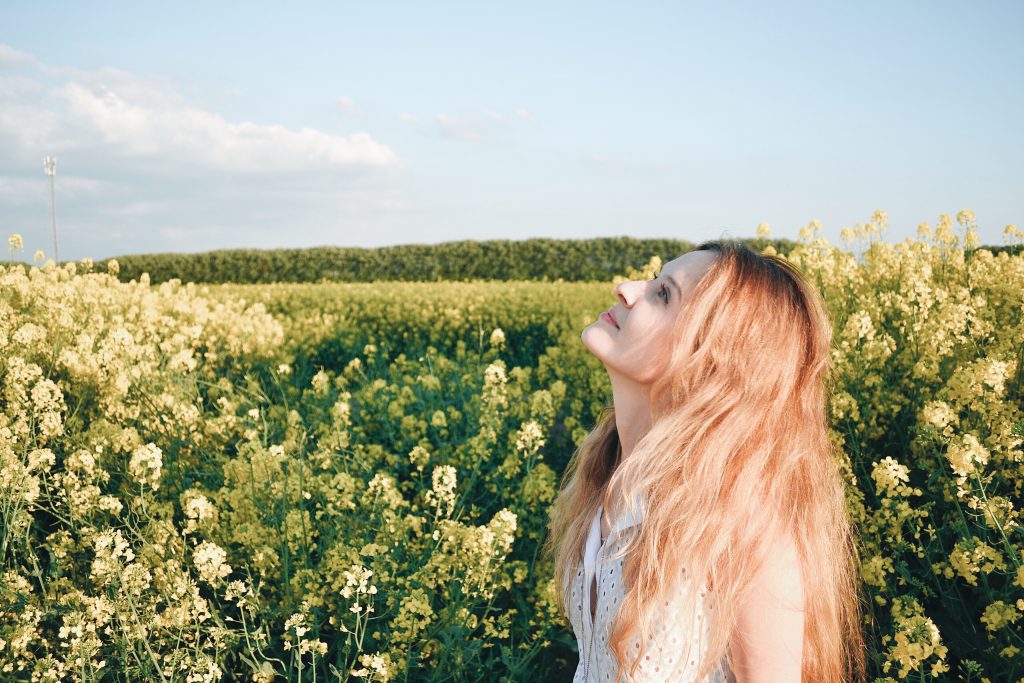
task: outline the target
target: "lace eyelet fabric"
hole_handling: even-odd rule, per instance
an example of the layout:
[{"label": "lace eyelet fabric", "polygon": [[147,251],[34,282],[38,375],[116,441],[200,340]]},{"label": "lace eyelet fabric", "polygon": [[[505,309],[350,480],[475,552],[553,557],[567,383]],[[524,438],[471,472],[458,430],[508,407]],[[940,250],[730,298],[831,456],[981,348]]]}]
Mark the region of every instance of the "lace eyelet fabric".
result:
[{"label": "lace eyelet fabric", "polygon": [[[624,558],[606,559],[621,551],[626,542],[622,532],[640,522],[640,516],[632,517],[628,513],[613,523],[605,544],[601,543],[601,516],[604,509],[599,507],[588,536],[583,560],[566,579],[570,608],[569,620],[578,643],[580,660],[572,683],[610,683],[616,679],[617,663],[609,645],[611,626],[618,608],[625,598],[622,577]],[[704,601],[707,594],[706,584],[695,588],[684,572],[679,578],[675,595],[680,606],[688,596],[680,591],[699,590],[695,612],[689,615],[681,614],[673,598],[656,607],[651,621],[653,629],[645,654],[635,673],[632,683],[697,683],[696,675],[709,641],[710,628],[709,619],[713,617],[713,606]],[[735,683],[735,679],[723,657],[718,667],[700,683]],[[591,618],[591,588],[596,588],[596,604]],[[634,641],[634,647],[640,649],[640,641]]]}]

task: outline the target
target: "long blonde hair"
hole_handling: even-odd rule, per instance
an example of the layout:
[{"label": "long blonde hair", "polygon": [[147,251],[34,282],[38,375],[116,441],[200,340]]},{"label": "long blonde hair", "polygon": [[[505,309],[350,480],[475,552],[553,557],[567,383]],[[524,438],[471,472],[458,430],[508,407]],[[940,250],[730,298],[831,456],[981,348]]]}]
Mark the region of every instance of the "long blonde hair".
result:
[{"label": "long blonde hair", "polygon": [[[734,671],[737,612],[765,558],[787,537],[794,539],[799,553],[804,600],[803,681],[841,683],[865,679],[865,647],[861,626],[863,599],[855,532],[846,510],[845,485],[828,432],[828,403],[832,381],[830,316],[818,291],[786,258],[756,253],[736,240],[706,241],[694,250],[713,250],[717,256],[683,305],[674,324],[670,369],[651,386],[652,427],[623,462],[612,406],[608,406],[568,463],[551,516],[543,555],[555,559],[555,584],[560,608],[568,615],[564,578],[581,562],[586,537],[599,505],[619,511],[632,500],[626,492],[644,491],[647,510],[624,551],[623,578],[626,593],[612,625],[609,644],[619,665],[619,679],[627,662],[631,679],[646,650],[653,619],[641,606],[661,604],[669,595],[680,569],[713,587],[709,648],[696,676],[702,681],[724,656]],[[642,649],[627,648],[627,641],[638,631]],[[697,590],[690,591],[686,609],[694,614]]]}]

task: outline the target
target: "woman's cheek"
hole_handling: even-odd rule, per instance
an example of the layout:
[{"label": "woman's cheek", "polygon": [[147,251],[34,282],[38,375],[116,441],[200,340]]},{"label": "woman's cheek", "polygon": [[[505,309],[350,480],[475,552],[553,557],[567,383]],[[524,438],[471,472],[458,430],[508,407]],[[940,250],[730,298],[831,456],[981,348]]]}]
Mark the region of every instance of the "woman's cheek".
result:
[{"label": "woman's cheek", "polygon": [[648,362],[647,363],[646,381],[651,382],[668,371],[671,353],[671,347],[667,344],[660,344],[649,347],[649,353],[646,354]]}]

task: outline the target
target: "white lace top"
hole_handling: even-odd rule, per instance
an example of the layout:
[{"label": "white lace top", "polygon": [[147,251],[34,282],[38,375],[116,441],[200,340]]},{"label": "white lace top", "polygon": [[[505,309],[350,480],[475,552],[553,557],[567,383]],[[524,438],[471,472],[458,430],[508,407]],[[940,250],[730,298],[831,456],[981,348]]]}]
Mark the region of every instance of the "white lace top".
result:
[{"label": "white lace top", "polygon": [[[615,680],[617,669],[615,657],[607,642],[617,607],[624,599],[622,572],[624,559],[606,561],[605,557],[620,551],[628,539],[623,532],[642,520],[645,497],[641,495],[637,499],[639,512],[634,515],[626,509],[620,518],[612,521],[608,538],[601,544],[601,517],[604,506],[599,506],[590,528],[583,560],[566,580],[570,603],[569,619],[577,639],[580,660],[572,683],[610,683]],[[644,659],[638,667],[633,682],[696,683],[697,668],[708,644],[710,628],[707,617],[714,615],[713,608],[709,603],[705,608],[706,583],[700,587],[696,612],[688,617],[667,603],[653,617],[654,630]],[[701,683],[734,683],[735,679],[723,656],[719,666]],[[682,590],[690,590],[692,585],[683,574],[678,584]],[[591,591],[596,588],[595,616],[591,618]]]}]

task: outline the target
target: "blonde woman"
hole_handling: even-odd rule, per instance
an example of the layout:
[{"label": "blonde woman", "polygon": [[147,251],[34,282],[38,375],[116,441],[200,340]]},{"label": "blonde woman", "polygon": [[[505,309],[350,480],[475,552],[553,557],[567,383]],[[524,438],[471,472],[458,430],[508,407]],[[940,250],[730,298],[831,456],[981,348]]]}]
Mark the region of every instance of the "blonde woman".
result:
[{"label": "blonde woman", "polygon": [[818,292],[786,259],[756,253],[737,241],[706,242],[665,265],[656,279],[619,284],[616,303],[582,332],[582,343],[606,365],[614,399],[569,462],[552,514],[545,553],[555,564],[559,602],[576,634],[581,657],[573,683],[736,681],[740,683],[837,683],[864,679],[864,642],[861,630],[862,602],[854,529],[847,516],[843,482],[828,434],[831,322]]}]

